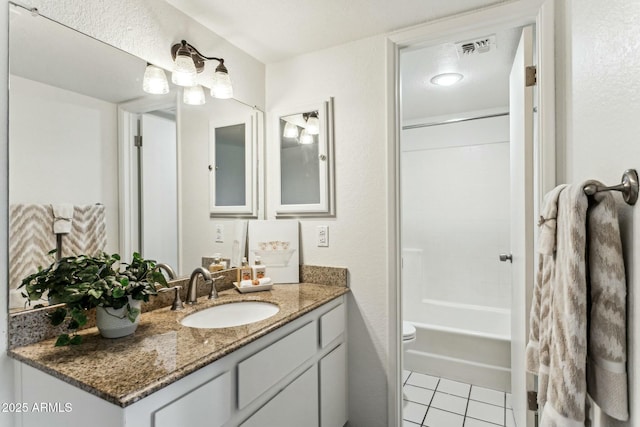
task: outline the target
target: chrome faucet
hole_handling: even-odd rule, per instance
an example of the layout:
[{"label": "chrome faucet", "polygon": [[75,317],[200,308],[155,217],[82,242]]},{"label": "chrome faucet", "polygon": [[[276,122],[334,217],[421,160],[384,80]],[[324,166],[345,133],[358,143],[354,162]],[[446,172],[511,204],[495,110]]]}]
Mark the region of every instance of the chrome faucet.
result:
[{"label": "chrome faucet", "polygon": [[170,280],[174,280],[177,276],[175,272],[168,264],[164,263],[157,263],[155,267],[155,269],[161,270],[165,271]]},{"label": "chrome faucet", "polygon": [[197,267],[192,273],[189,280],[187,292],[187,296],[186,303],[192,305],[197,303],[197,281],[198,275],[202,275],[205,281],[205,284],[211,284],[213,288],[209,298],[217,298],[217,292],[215,289],[215,285],[209,271],[208,271],[201,267]]}]

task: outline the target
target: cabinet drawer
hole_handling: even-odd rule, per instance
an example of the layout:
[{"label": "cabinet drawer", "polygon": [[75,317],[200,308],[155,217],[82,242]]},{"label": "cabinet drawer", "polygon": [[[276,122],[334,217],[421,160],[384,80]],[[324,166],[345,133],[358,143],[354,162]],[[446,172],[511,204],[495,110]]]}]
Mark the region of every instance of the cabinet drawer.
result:
[{"label": "cabinet drawer", "polygon": [[317,343],[315,322],[311,322],[238,364],[238,407],[242,409],[315,354],[317,347]]},{"label": "cabinet drawer", "polygon": [[345,311],[344,304],[341,304],[324,315],[320,319],[320,344],[323,348],[345,332]]},{"label": "cabinet drawer", "polygon": [[231,410],[231,374],[227,372],[215,378],[156,411],[153,415],[154,427],[173,427],[183,425],[191,427],[216,427],[221,426],[230,418]]},{"label": "cabinet drawer", "polygon": [[283,427],[318,427],[318,421],[317,417],[318,411],[318,378],[315,367],[311,367],[278,394],[241,425],[241,427],[268,427],[272,426]]}]

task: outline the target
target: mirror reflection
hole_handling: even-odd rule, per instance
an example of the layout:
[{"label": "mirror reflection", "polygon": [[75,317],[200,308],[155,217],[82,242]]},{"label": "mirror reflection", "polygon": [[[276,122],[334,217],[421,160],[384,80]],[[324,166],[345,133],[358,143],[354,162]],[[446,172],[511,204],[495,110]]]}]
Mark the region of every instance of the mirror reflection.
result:
[{"label": "mirror reflection", "polygon": [[[207,202],[209,187],[209,121],[221,111],[234,116],[237,123],[251,122],[256,113],[252,108],[234,100],[208,100],[205,106],[187,106],[175,101],[182,98],[182,92],[170,83],[167,95],[148,95],[142,89],[142,79],[147,65],[145,61],[46,18],[11,5],[10,21],[9,126],[9,262],[10,310],[24,308],[25,299],[15,290],[23,278],[55,259],[49,252],[59,246],[63,256],[100,251],[120,254],[125,261],[136,251],[144,257],[167,263],[183,276],[201,264],[202,258],[213,253],[213,225]],[[188,193],[198,194],[203,204],[190,203]],[[61,231],[63,238],[57,238],[54,230]],[[248,180],[257,181],[256,173]]]},{"label": "mirror reflection", "polygon": [[275,212],[278,217],[295,216],[331,216],[335,214],[334,178],[333,165],[333,99],[311,106],[296,112],[277,115],[277,140],[279,144],[278,168],[279,172],[278,205]]}]

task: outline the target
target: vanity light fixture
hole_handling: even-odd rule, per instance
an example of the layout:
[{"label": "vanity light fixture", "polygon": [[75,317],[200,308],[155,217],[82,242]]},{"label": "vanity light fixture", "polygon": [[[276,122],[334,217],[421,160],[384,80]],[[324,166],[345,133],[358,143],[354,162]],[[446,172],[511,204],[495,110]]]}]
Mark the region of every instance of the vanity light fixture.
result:
[{"label": "vanity light fixture", "polygon": [[290,122],[287,121],[284,127],[283,136],[285,138],[298,138],[298,127],[294,123]]},{"label": "vanity light fixture", "polygon": [[320,124],[318,116],[318,111],[313,111],[308,113],[304,113],[303,116],[306,122],[306,130],[308,134],[313,135],[318,135],[320,132]]},{"label": "vanity light fixture", "polygon": [[304,145],[313,144],[314,142],[314,138],[313,134],[309,133],[307,129],[303,129],[300,134],[299,143]]},{"label": "vanity light fixture", "polygon": [[453,85],[457,83],[463,79],[463,75],[458,73],[442,73],[432,77],[430,81],[435,85],[442,86],[449,86]]},{"label": "vanity light fixture", "polygon": [[148,93],[161,95],[169,93],[169,88],[167,78],[164,70],[152,64],[147,63],[143,79],[143,90]]},{"label": "vanity light fixture", "polygon": [[194,85],[196,86],[186,87],[183,90],[183,103],[190,105],[201,105],[205,104],[205,96],[203,88],[201,85]]},{"label": "vanity light fixture", "polygon": [[233,91],[227,68],[225,67],[223,58],[209,57],[203,55],[193,46],[183,39],[180,43],[174,44],[171,49],[171,53],[175,66],[172,76],[172,82],[178,85],[186,87],[196,86],[197,82],[197,74],[204,71],[205,61],[212,60],[218,61],[218,65],[215,70],[211,90],[211,96],[216,98],[227,99],[233,97]]}]

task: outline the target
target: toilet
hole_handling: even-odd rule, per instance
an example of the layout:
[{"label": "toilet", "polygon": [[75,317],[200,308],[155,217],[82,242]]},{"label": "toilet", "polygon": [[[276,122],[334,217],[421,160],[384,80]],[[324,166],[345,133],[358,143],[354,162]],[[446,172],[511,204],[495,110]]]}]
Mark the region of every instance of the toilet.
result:
[{"label": "toilet", "polygon": [[415,343],[416,339],[416,329],[410,322],[402,321],[402,335],[403,337],[402,344],[403,356],[409,348]]}]

